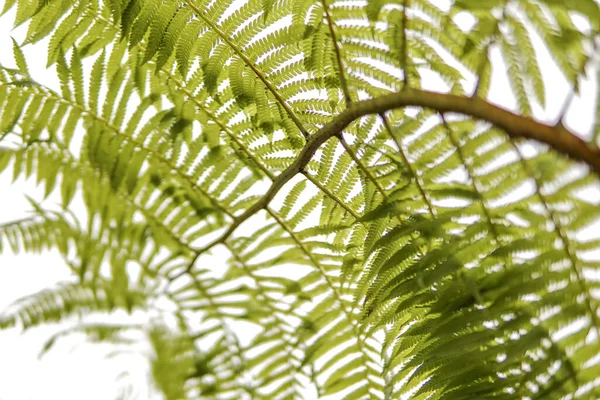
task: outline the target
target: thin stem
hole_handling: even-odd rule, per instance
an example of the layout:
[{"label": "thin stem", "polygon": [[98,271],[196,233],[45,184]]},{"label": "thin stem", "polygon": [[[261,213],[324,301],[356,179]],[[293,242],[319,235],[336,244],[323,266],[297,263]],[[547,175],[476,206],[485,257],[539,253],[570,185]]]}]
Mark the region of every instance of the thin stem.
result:
[{"label": "thin stem", "polygon": [[457,154],[461,162],[465,167],[470,179],[469,178],[473,191],[478,195],[483,213],[487,221],[494,240],[496,243],[500,243],[498,230],[493,222],[490,212],[478,183],[478,181],[472,169],[472,164],[467,162],[466,156],[458,140],[455,136],[453,131],[443,114],[440,114],[441,119],[449,139],[455,148],[456,148]]},{"label": "thin stem", "polygon": [[402,161],[408,170],[411,179],[413,179],[422,198],[425,203],[429,213],[433,216],[437,215],[436,214],[434,208],[424,189],[423,184],[418,177],[418,176],[408,159],[400,141],[394,134],[391,126],[388,119],[383,112],[379,114],[382,119],[384,127],[394,142],[402,159]]},{"label": "thin stem", "polygon": [[596,329],[596,333],[600,335],[600,321],[597,308],[592,305],[594,300],[590,295],[590,291],[583,276],[583,272],[579,267],[577,258],[570,246],[570,243],[566,233],[564,231],[561,223],[554,211],[550,206],[548,201],[541,190],[541,182],[538,177],[531,168],[524,157],[521,151],[514,141],[510,140],[512,147],[517,152],[521,164],[526,173],[533,179],[535,186],[536,194],[554,226],[554,229],[563,246],[565,252],[570,262],[571,266],[585,299],[586,306],[590,315],[592,322]]},{"label": "thin stem", "polygon": [[345,101],[347,106],[351,105],[352,99],[349,90],[345,74],[341,48],[339,44],[337,39],[337,35],[335,30],[335,26],[328,7],[327,0],[322,0],[323,7],[325,15],[328,25],[331,37],[333,42],[336,59],[338,65],[340,82],[344,95]]},{"label": "thin stem", "polygon": [[[167,76],[167,77],[175,82],[180,90],[184,92],[192,102],[198,106],[198,108],[204,111],[212,121],[214,121],[257,167],[272,181],[276,180],[276,175],[267,168],[234,133],[231,129],[193,95],[182,82],[168,73],[168,71],[163,71]],[[316,177],[302,171],[305,177],[322,191],[327,196],[343,208],[347,210],[350,210],[348,206],[333,193],[321,184]]]},{"label": "thin stem", "polygon": [[333,283],[327,272],[316,259],[314,255],[296,235],[286,222],[269,208],[267,206],[267,211],[286,231],[302,251],[308,258],[315,268],[318,269],[328,285],[331,289],[336,300],[338,302],[342,312],[346,315],[347,320],[356,338],[356,344],[366,364],[369,359],[367,355],[366,346],[361,338],[360,333],[357,327],[353,322],[355,318],[350,310],[347,309],[341,295]]},{"label": "thin stem", "polygon": [[279,91],[266,77],[236,44],[232,40],[230,36],[226,34],[208,17],[206,13],[201,10],[189,0],[185,0],[186,2],[198,17],[205,23],[235,52],[263,83],[272,94],[278,102],[285,110],[294,123],[306,138],[309,136],[308,132],[291,108],[279,93]]},{"label": "thin stem", "polygon": [[[537,140],[546,143],[558,151],[578,161],[585,161],[596,173],[600,173],[600,149],[591,148],[587,143],[563,126],[550,126],[536,121],[529,117],[518,115],[476,97],[467,97],[413,89],[407,89],[400,92],[354,103],[309,138],[306,144],[289,167],[279,174],[263,197],[238,217],[234,218],[232,225],[218,238],[204,247],[195,250],[197,256],[224,242],[242,223],[266,207],[283,186],[305,168],[321,145],[334,136],[340,137],[342,131],[355,120],[368,114],[381,114],[392,109],[410,106],[417,106],[434,109],[440,112],[456,112],[489,122],[505,131],[510,138],[524,138]],[[352,151],[349,153],[353,159],[358,159]],[[184,273],[189,272],[193,265],[192,263]],[[379,184],[378,189],[383,190]],[[370,173],[371,179],[375,178]]]},{"label": "thin stem", "polygon": [[[334,198],[334,196],[329,189],[313,177],[306,171],[302,169],[301,173],[310,181],[320,190],[327,195],[332,198]],[[341,201],[337,203],[355,219],[361,218],[352,208],[351,208],[345,203]]]},{"label": "thin stem", "polygon": [[407,23],[408,25],[407,9],[410,5],[410,0],[404,0],[403,4],[402,13],[402,56],[403,78],[404,85],[403,89],[409,88],[409,79],[408,68],[409,58],[408,54]]},{"label": "thin stem", "polygon": [[165,75],[167,75],[167,79],[172,80],[183,93],[214,122],[218,125],[236,145],[241,148],[244,153],[257,165],[260,170],[272,180],[276,177],[274,174],[260,162],[260,161],[247,147],[234,133],[232,130],[201,102],[187,88],[185,84],[164,70]]},{"label": "thin stem", "polygon": [[337,136],[339,141],[342,145],[348,154],[361,171],[365,174],[366,178],[373,183],[384,199],[387,199],[387,195],[384,188],[381,185],[375,176],[371,172],[368,168],[356,154],[346,141],[341,134]]},{"label": "thin stem", "polygon": [[[226,247],[235,260],[242,268],[247,275],[249,277],[255,282],[260,300],[272,313],[273,318],[277,321],[277,329],[282,332],[281,336],[286,345],[286,353],[288,357],[287,361],[292,370],[298,371],[299,367],[291,361],[296,361],[300,366],[301,362],[294,354],[294,350],[299,349],[301,342],[292,343],[291,341],[286,338],[284,326],[292,327],[285,319],[282,318],[277,314],[283,311],[274,306],[265,292],[265,287],[261,283],[260,279],[247,264],[241,256],[229,243],[225,243]],[[294,375],[294,380],[297,385],[301,385],[297,378]],[[286,311],[291,313],[295,305],[291,305],[290,310]],[[312,383],[316,385],[316,380]]]}]

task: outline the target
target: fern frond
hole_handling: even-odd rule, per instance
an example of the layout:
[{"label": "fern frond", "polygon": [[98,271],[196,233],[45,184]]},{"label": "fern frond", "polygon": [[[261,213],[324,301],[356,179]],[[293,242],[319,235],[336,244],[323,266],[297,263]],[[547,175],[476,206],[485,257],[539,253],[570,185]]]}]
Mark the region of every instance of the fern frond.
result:
[{"label": "fern frond", "polygon": [[[576,93],[598,32],[598,5],[593,1],[457,1],[445,8],[430,0],[315,1],[265,0],[150,0],[54,1],[7,0],[3,11],[16,8],[15,25],[29,23],[23,46],[47,39],[48,66],[55,64],[60,90],[52,90],[33,80],[18,42],[12,42],[17,69],[0,68],[0,169],[44,185],[45,198],[61,193],[61,212],[49,212],[33,201],[34,216],[0,226],[0,242],[19,252],[58,248],[78,282],[23,299],[2,323],[28,327],[82,313],[139,308],[166,313],[156,304],[170,302],[177,329],[153,321],[143,328],[152,346],[152,377],[165,398],[303,398],[309,386],[313,397],[446,399],[489,398],[597,398],[598,320],[596,238],[583,238],[600,220],[596,202],[581,193],[597,193],[597,148],[560,124],[552,127],[531,118],[533,101],[544,106],[548,92],[534,44],[539,37]],[[511,113],[486,101],[495,68],[489,59],[499,49],[519,113]],[[117,341],[123,327],[78,327],[95,338]],[[86,209],[77,217],[66,210],[80,200]],[[443,93],[422,90],[437,81]],[[471,28],[457,22],[462,16],[474,20]],[[522,138],[541,140],[552,149],[532,144]],[[591,33],[576,25],[587,19]],[[579,167],[573,160],[584,161],[592,170]]]},{"label": "fern frond", "polygon": [[[116,305],[113,290],[110,286],[102,287],[85,287],[78,283],[65,283],[54,289],[49,289],[21,298],[11,305],[0,317],[0,327],[5,328],[13,326],[18,323],[24,330],[45,323],[61,321],[67,316],[88,314],[94,312],[108,312],[113,310]],[[143,307],[145,299],[142,293],[132,293],[130,299],[134,300],[131,307]]]}]

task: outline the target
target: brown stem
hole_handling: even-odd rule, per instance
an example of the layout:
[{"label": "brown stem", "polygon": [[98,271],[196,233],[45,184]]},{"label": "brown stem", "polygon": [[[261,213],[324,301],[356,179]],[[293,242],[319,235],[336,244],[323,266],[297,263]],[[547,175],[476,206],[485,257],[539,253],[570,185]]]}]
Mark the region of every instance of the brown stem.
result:
[{"label": "brown stem", "polygon": [[516,114],[477,97],[470,97],[406,88],[400,92],[354,103],[314,134],[309,137],[306,144],[291,165],[275,178],[264,196],[239,216],[235,218],[233,223],[219,238],[203,247],[196,250],[196,256],[187,269],[178,276],[190,271],[197,257],[215,246],[224,242],[244,222],[261,210],[265,209],[282,187],[305,168],[321,145],[334,136],[339,136],[344,129],[358,118],[372,114],[380,114],[393,109],[411,106],[415,106],[432,109],[442,113],[454,112],[488,122],[501,129],[510,137],[531,139],[548,145],[558,152],[576,161],[584,162],[600,176],[600,149],[593,148],[561,124],[552,126],[537,121],[529,117]]}]

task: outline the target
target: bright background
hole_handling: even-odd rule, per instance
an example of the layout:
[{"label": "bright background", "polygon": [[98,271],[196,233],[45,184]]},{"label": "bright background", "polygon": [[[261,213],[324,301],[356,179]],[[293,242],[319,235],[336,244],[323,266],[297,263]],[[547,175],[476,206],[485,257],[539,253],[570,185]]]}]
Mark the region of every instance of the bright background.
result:
[{"label": "bright background", "polygon": [[[83,336],[74,335],[60,341],[53,349],[40,359],[38,355],[46,339],[54,333],[64,328],[65,324],[36,327],[23,333],[16,327],[0,332],[0,400],[42,400],[51,399],[78,400],[82,399],[95,400],[119,399],[119,391],[130,383],[135,386],[140,399],[149,399],[151,394],[145,390],[150,386],[148,369],[143,346],[140,353],[115,357],[108,357],[114,349],[110,346],[86,343]],[[0,255],[0,311],[18,298],[71,279],[69,271],[57,253],[52,252],[41,255],[14,255],[8,250]],[[547,86],[548,103],[545,110],[534,109],[536,118],[554,124],[570,90],[570,86],[562,76],[547,52],[538,40],[535,47]],[[31,182],[11,182],[11,175],[9,170],[0,175],[0,223],[25,217],[30,209],[25,194],[41,200],[43,192]],[[596,71],[589,69],[591,79],[581,83],[582,95],[573,99],[565,120],[568,127],[589,138],[595,112],[595,94],[599,92],[595,81]],[[45,41],[32,46],[23,47],[34,80],[51,87],[58,88],[53,68],[46,70]],[[11,31],[14,10],[0,17],[0,64],[13,67],[11,35],[20,43],[24,36],[25,26]],[[496,52],[492,58],[494,69],[490,94],[490,100],[507,108],[514,109],[515,101],[508,89],[509,85],[503,71],[502,61]],[[435,81],[431,79],[426,88],[443,90]],[[128,376],[117,382],[119,375],[125,371],[129,372]],[[471,23],[467,17],[460,21],[465,24]],[[449,1],[440,1],[440,5],[446,5]],[[5,1],[0,0],[0,10]],[[582,19],[582,28],[587,28]],[[52,205],[52,198],[46,202]],[[142,320],[144,316],[134,316]]]}]

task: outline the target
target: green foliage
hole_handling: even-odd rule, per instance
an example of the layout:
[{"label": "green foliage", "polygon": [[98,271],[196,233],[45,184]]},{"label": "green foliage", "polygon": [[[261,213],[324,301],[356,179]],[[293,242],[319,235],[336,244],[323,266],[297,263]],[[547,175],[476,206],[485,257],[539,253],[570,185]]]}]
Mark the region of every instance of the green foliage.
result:
[{"label": "green foliage", "polygon": [[[425,85],[432,75],[439,76],[453,95],[472,94],[471,73],[477,77],[475,96],[487,98],[493,70],[504,69],[519,113],[527,115],[549,101],[537,44],[541,40],[576,92],[598,42],[599,6],[594,0],[457,0],[446,10],[427,0],[314,1],[310,0],[129,0],[51,1],[5,0],[4,11],[16,9],[15,25],[28,24],[24,42],[12,41],[17,68],[0,68],[0,172],[43,185],[45,199],[59,198],[58,210],[31,200],[32,216],[0,225],[0,251],[59,251],[73,274],[73,281],[20,299],[0,319],[0,329],[18,324],[27,328],[81,314],[112,312],[116,309],[158,311],[162,300],[173,305],[177,328],[156,321],[142,327],[80,324],[79,328],[93,339],[121,343],[120,332],[141,329],[152,347],[151,369],[155,387],[168,399],[197,398],[294,399],[298,398],[529,399],[599,398],[600,317],[598,310],[599,238],[582,235],[584,229],[599,222],[598,176],[555,152],[512,138],[490,124],[429,109],[397,109],[358,118],[323,144],[313,145],[320,129],[355,102]],[[60,90],[45,87],[32,78],[22,48],[47,38],[47,66],[55,66]],[[475,23],[467,32],[455,19],[466,12]],[[589,145],[595,148],[600,130],[596,120]],[[504,65],[490,65],[491,53],[498,50]],[[577,18],[589,21],[591,32],[578,28]],[[226,254],[227,263],[215,262],[214,254]],[[80,215],[69,210],[79,203],[85,207]],[[306,156],[305,167],[292,170]]]}]

